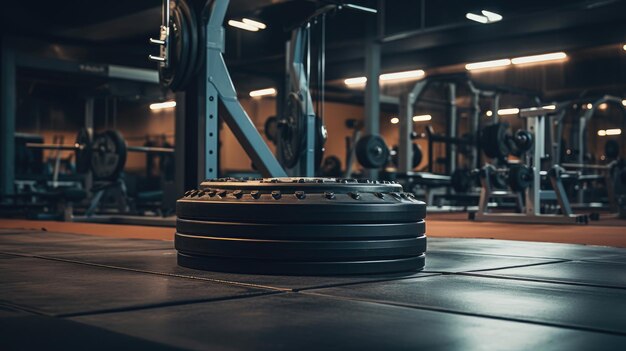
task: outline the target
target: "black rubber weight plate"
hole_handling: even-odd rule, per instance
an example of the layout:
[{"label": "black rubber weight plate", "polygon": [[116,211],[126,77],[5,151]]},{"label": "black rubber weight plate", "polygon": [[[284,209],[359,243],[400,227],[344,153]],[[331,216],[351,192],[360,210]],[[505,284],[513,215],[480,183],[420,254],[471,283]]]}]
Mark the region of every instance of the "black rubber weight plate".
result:
[{"label": "black rubber weight plate", "polygon": [[321,261],[354,259],[358,260],[370,260],[418,256],[426,251],[426,236],[402,239],[380,240],[347,240],[341,241],[335,240],[325,241],[317,240],[313,241],[279,240],[265,240],[222,238],[198,236],[176,233],[175,238],[175,247],[179,252],[191,254],[237,258],[263,259]]},{"label": "black rubber weight plate", "polygon": [[178,219],[176,227],[178,233],[212,237],[233,238],[264,239],[312,240],[329,239],[334,240],[379,239],[410,238],[425,235],[425,221],[408,223],[370,224],[278,224],[223,222],[212,222]]},{"label": "black rubber weight plate", "polygon": [[178,253],[178,264],[184,267],[196,269],[238,273],[261,274],[304,275],[346,275],[369,274],[379,274],[418,271],[424,269],[425,255],[398,259],[363,261],[310,262],[267,260],[250,260],[201,256],[195,256]]},{"label": "black rubber weight plate", "polygon": [[280,202],[274,203],[262,201],[258,202],[223,202],[178,200],[176,213],[179,218],[207,221],[243,222],[254,223],[393,223],[401,223],[414,222],[424,219],[426,214],[426,205],[422,203],[384,203],[380,204],[370,203],[356,203],[352,204],[342,203],[333,204],[330,199],[327,203],[308,203]]}]

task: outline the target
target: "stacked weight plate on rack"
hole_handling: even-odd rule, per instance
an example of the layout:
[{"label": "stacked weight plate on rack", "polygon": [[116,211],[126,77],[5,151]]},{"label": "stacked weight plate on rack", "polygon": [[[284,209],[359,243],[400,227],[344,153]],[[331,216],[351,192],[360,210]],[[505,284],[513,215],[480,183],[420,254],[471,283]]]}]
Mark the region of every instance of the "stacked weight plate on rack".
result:
[{"label": "stacked weight plate on rack", "polygon": [[266,178],[253,180],[217,179],[202,182],[200,189],[188,191],[177,203],[177,229],[175,244],[178,254],[178,263],[182,266],[199,269],[245,273],[306,275],[372,274],[421,270],[424,266],[426,246],[425,223],[426,205],[395,183],[364,180],[325,178]]}]

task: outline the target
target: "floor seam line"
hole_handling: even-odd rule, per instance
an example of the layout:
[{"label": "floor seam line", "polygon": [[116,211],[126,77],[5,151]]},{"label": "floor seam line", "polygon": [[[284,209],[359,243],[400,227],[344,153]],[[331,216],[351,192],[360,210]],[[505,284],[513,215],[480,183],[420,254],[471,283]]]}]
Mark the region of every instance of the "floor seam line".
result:
[{"label": "floor seam line", "polygon": [[329,295],[316,292],[299,292],[304,295],[317,296],[343,300],[362,302],[412,309],[423,310],[467,316],[500,320],[519,323],[523,323],[568,329],[580,330],[584,331],[615,335],[626,336],[626,332],[622,333],[610,330],[598,329],[572,325],[566,325],[555,323],[536,321],[507,317],[502,317],[469,312],[466,312],[449,309],[419,305],[369,299]]},{"label": "floor seam line", "polygon": [[539,282],[544,283],[557,284],[577,286],[591,287],[613,289],[622,290],[626,290],[626,287],[615,286],[607,285],[602,285],[589,283],[571,282],[548,279],[535,278],[523,277],[519,277],[503,275],[494,275],[477,273],[469,272],[459,272],[453,274],[465,276],[469,276],[499,279],[511,280],[520,281]]}]

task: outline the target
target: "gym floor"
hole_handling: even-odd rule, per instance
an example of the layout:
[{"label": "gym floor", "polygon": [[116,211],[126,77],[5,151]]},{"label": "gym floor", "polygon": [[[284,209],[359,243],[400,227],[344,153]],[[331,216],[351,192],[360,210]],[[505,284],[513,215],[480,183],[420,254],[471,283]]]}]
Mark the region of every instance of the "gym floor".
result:
[{"label": "gym floor", "polygon": [[264,276],[199,271],[178,267],[172,241],[174,228],[0,220],[0,324],[2,349],[63,349],[72,348],[96,349],[326,349],[336,347],[360,349],[458,348],[467,349],[626,349],[626,226],[618,221],[604,220],[588,226],[507,225],[467,222],[462,215],[434,214],[427,219],[429,242],[425,271],[419,273],[374,276],[328,277]]}]

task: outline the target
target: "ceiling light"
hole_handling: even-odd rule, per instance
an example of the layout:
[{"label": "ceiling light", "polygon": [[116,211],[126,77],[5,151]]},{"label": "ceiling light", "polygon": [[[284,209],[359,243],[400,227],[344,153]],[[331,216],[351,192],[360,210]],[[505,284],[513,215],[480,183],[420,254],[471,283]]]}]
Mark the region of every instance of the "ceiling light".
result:
[{"label": "ceiling light", "polygon": [[267,25],[261,22],[246,18],[243,18],[242,21],[244,23],[258,28],[259,29],[266,29]]},{"label": "ceiling light", "polygon": [[152,110],[159,110],[168,108],[172,108],[176,106],[176,101],[165,101],[167,102],[154,103],[150,104],[149,107]]},{"label": "ceiling light", "polygon": [[626,100],[622,100],[622,105],[626,107]]},{"label": "ceiling light", "polygon": [[598,130],[597,135],[600,136],[606,136],[606,131],[604,130]]},{"label": "ceiling light", "polygon": [[472,13],[466,13],[466,18],[470,20],[478,22],[484,24],[489,23],[489,19],[485,16],[479,15]]},{"label": "ceiling light", "polygon": [[598,105],[598,109],[601,110],[606,110],[608,108],[608,104],[606,103],[600,103],[602,104]]},{"label": "ceiling light", "polygon": [[344,83],[347,85],[362,85],[366,83],[367,79],[366,77],[356,77],[354,78],[349,78],[344,80]]},{"label": "ceiling light", "polygon": [[621,129],[608,129],[606,130],[606,134],[607,136],[614,135],[621,135]]},{"label": "ceiling light", "polygon": [[537,55],[527,56],[514,58],[510,61],[516,65],[532,63],[561,60],[567,58],[567,55],[563,52],[558,52],[554,53],[550,53]]},{"label": "ceiling light", "polygon": [[255,32],[259,30],[259,28],[255,26],[242,22],[234,20],[229,20],[228,23],[231,26],[242,29]]},{"label": "ceiling light", "polygon": [[418,78],[422,78],[425,74],[426,73],[422,70],[410,70],[412,71],[407,71],[391,73],[388,73],[380,75],[380,80],[383,81],[387,81],[403,79]]},{"label": "ceiling light", "polygon": [[412,120],[415,122],[430,121],[432,118],[432,116],[428,114],[424,115],[417,115],[412,117]]},{"label": "ceiling light", "polygon": [[498,115],[514,115],[519,113],[519,109],[517,108],[509,108],[505,109],[502,109],[498,110]]},{"label": "ceiling light", "polygon": [[593,104],[589,103],[585,105],[586,109],[591,109],[593,106]]},{"label": "ceiling light", "polygon": [[554,110],[556,109],[556,105],[552,104],[554,105],[548,105],[542,106],[543,109]]},{"label": "ceiling light", "polygon": [[274,88],[264,88],[266,89],[255,90],[250,92],[249,95],[251,97],[258,97],[270,95],[275,95],[276,93],[276,89]]},{"label": "ceiling light", "polygon": [[624,51],[626,51],[626,44],[624,44],[622,48],[623,48]]},{"label": "ceiling light", "polygon": [[489,23],[497,22],[498,21],[502,20],[503,17],[500,14],[493,12],[485,10],[482,10],[481,13],[486,17],[487,17]]},{"label": "ceiling light", "polygon": [[490,110],[488,110],[487,112],[486,110],[486,115],[487,117],[491,117],[493,114],[494,113]]},{"label": "ceiling light", "polygon": [[500,14],[493,12],[485,10],[481,10],[482,15],[480,15],[472,13],[466,13],[466,18],[470,20],[478,22],[483,24],[492,23],[500,21],[503,17]]},{"label": "ceiling light", "polygon": [[470,63],[465,65],[466,70],[474,70],[490,68],[502,67],[507,66],[511,64],[511,60],[509,59],[500,59],[498,60],[486,61],[482,62]]},{"label": "ceiling light", "polygon": [[391,118],[390,122],[393,124],[395,124],[399,123],[399,118],[395,117]]}]

